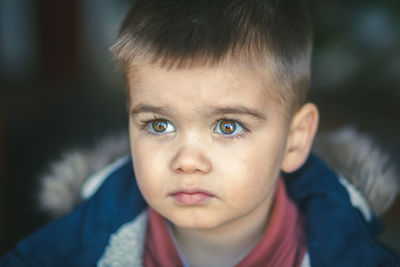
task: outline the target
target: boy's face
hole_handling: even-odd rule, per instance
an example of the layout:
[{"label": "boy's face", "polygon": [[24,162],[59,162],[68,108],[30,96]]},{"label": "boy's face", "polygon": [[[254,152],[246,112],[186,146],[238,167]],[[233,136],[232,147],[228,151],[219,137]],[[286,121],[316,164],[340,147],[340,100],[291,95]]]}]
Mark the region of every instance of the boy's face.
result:
[{"label": "boy's face", "polygon": [[201,229],[216,229],[222,226],[251,223],[256,218],[266,218],[273,196],[275,185],[286,150],[289,122],[284,117],[282,108],[277,106],[266,92],[265,86],[274,87],[278,82],[271,77],[262,83],[258,78],[245,68],[236,69],[224,67],[169,70],[151,65],[133,69],[129,76],[130,98],[130,140],[135,173],[140,190],[150,206],[178,227]]}]

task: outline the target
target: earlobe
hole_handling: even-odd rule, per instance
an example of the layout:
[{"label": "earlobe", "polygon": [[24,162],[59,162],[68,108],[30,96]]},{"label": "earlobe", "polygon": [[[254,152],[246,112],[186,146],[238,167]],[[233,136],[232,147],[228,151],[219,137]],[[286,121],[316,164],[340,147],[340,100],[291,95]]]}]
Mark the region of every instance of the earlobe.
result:
[{"label": "earlobe", "polygon": [[300,109],[294,116],[289,129],[289,133],[286,148],[285,154],[284,158],[282,162],[281,169],[284,172],[292,172],[299,168],[304,163],[308,156],[310,152],[312,144],[317,128],[318,128],[319,114],[317,107],[313,103],[308,103],[303,105]]}]

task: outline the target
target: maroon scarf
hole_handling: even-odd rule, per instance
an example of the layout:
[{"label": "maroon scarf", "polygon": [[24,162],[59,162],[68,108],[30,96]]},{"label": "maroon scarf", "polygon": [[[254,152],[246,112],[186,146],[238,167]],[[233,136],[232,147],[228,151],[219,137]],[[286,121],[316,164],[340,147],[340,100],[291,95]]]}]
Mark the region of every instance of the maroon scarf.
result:
[{"label": "maroon scarf", "polygon": [[[287,195],[284,183],[281,178],[279,180],[274,202],[271,211],[268,226],[262,238],[256,246],[251,250],[249,254],[236,265],[237,267],[256,266],[280,266],[285,267],[300,266],[306,251],[305,231],[303,225],[303,218],[299,213],[296,206]],[[146,267],[154,267],[159,266],[172,267],[183,266],[171,236],[164,218],[151,208],[148,211],[149,220],[146,235],[146,240],[144,256],[144,262]]]}]

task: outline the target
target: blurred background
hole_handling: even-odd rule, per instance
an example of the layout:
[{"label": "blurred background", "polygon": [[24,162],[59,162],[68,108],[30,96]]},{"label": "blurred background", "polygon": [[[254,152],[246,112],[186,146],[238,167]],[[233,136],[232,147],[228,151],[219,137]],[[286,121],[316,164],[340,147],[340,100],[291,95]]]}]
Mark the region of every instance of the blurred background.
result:
[{"label": "blurred background", "polygon": [[[127,129],[127,124],[122,77],[117,71],[108,49],[116,38],[119,26],[131,3],[127,0],[73,0],[63,1],[41,0],[0,0],[0,255],[14,246],[17,241],[45,223],[47,219],[37,210],[36,199],[39,175],[45,170],[50,161],[60,158],[62,152],[76,147],[89,148],[102,137]],[[380,145],[393,155],[393,162],[400,167],[400,4],[397,0],[376,1],[368,0],[344,0],[326,1],[308,0],[308,4],[315,29],[315,46],[313,64],[312,99],[321,109],[321,130],[332,130],[345,125],[353,125],[362,132],[372,135]],[[399,199],[382,220],[386,228],[381,237],[390,246],[400,252],[400,204]]]}]

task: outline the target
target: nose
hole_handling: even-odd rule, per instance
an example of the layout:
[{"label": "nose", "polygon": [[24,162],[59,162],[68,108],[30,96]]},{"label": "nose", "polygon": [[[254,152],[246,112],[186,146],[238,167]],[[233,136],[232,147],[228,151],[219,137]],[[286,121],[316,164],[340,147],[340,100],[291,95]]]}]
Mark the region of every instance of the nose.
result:
[{"label": "nose", "polygon": [[195,173],[200,174],[205,174],[211,171],[212,165],[210,160],[206,153],[204,145],[198,138],[194,141],[193,139],[191,142],[189,137],[178,145],[178,149],[172,160],[170,166],[172,170],[177,173],[191,174]]}]

